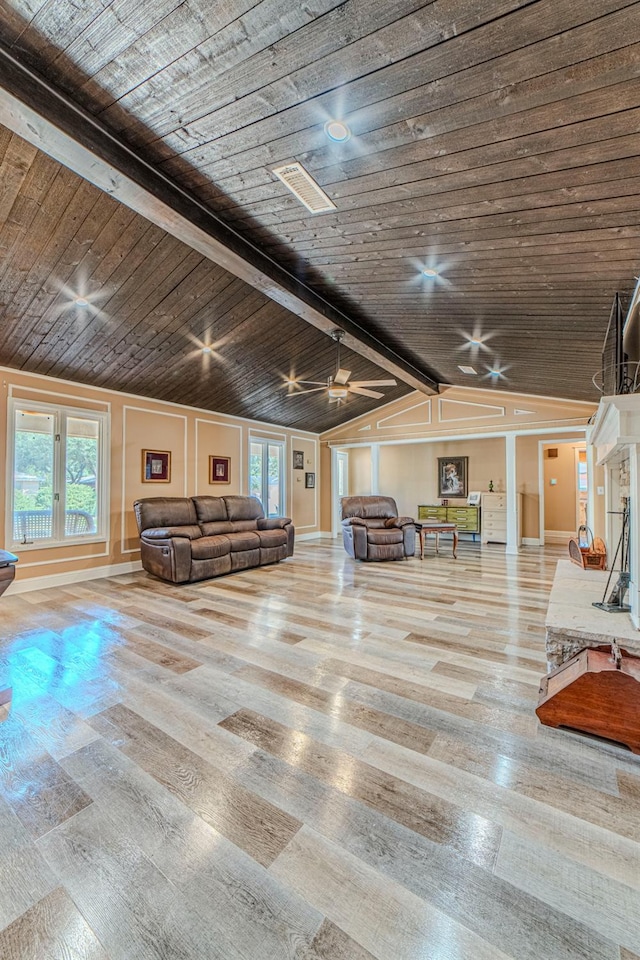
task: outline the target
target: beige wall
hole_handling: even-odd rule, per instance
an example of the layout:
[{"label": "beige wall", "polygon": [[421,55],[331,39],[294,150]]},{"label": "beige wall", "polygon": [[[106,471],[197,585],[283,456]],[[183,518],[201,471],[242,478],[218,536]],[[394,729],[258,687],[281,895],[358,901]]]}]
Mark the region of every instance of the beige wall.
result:
[{"label": "beige wall", "polygon": [[[539,538],[540,485],[539,472],[539,442],[556,430],[585,426],[596,409],[595,404],[451,386],[432,398],[416,392],[322,435],[323,445],[338,447],[355,444],[359,447],[349,446],[351,492],[364,494],[370,491],[371,444],[378,441],[380,454],[379,491],[395,496],[401,511],[413,516],[418,504],[437,501],[437,457],[448,455],[469,456],[469,490],[487,491],[490,479],[496,491],[506,490],[505,437],[493,438],[482,435],[492,433],[517,433],[522,430],[540,429],[540,433],[516,437],[516,479],[518,492],[522,494],[522,536],[531,541]],[[595,533],[602,536],[604,497],[596,497]],[[560,434],[561,439],[584,439],[584,432]],[[603,485],[603,470],[596,468],[595,484]],[[412,439],[430,441],[410,443]]]},{"label": "beige wall", "polygon": [[[36,400],[110,412],[110,515],[106,542],[79,544],[53,548],[15,548],[20,557],[16,575],[18,580],[113,566],[139,560],[138,539],[132,504],[136,498],[155,496],[221,495],[247,492],[249,445],[252,437],[282,440],[285,444],[286,514],[292,518],[299,534],[313,534],[319,530],[320,481],[319,440],[317,435],[151,400],[0,368],[2,375],[2,392],[0,400],[0,441],[6,451],[7,399]],[[142,478],[142,449],[167,450],[171,452],[171,483],[143,483]],[[231,457],[230,483],[225,485],[209,483],[209,455]],[[10,545],[4,508],[0,513],[0,545]],[[304,451],[305,470],[293,470],[292,454],[293,449]],[[316,489],[306,489],[304,483],[304,472],[316,473]],[[0,475],[0,493],[5,504],[7,478],[4,470]]]},{"label": "beige wall", "polygon": [[[497,492],[505,489],[505,443],[503,438],[489,438],[480,440],[436,442],[380,446],[379,492],[395,498],[401,515],[417,516],[417,505],[438,503],[438,458],[449,456],[468,457],[469,477],[468,490],[487,490],[491,479]],[[365,491],[353,490],[358,494]]]},{"label": "beige wall", "polygon": [[361,448],[353,448],[348,451],[349,457],[349,495],[369,495],[371,492],[371,447],[363,447]]}]

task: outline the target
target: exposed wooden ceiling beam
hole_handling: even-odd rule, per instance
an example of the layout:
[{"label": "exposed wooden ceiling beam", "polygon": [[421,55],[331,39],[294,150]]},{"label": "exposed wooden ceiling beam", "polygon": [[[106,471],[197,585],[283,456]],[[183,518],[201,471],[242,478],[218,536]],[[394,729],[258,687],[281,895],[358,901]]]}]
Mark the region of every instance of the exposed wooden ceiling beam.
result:
[{"label": "exposed wooden ceiling beam", "polygon": [[345,332],[344,345],[372,361],[408,385],[425,393],[437,393],[439,385],[435,378],[368,332],[355,320],[338,309],[230,227],[203,204],[123,143],[98,120],[22,63],[5,47],[0,44],[0,123],[183,242],[261,291],[316,328],[328,333],[338,327]]}]

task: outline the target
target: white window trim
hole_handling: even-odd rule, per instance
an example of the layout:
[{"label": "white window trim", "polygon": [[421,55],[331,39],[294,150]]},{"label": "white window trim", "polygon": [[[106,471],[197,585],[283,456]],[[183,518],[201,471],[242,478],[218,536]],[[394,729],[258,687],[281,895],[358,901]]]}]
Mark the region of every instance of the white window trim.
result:
[{"label": "white window trim", "polygon": [[[7,403],[7,435],[5,525],[6,537],[10,548],[21,552],[71,546],[78,544],[97,543],[105,543],[108,539],[109,505],[110,501],[109,479],[110,475],[110,412],[70,406],[65,404],[53,404],[10,396]],[[59,539],[52,538],[35,540],[28,543],[13,540],[13,504],[15,484],[14,478],[15,427],[16,409],[25,408],[50,415],[93,419],[99,423],[99,441],[98,488],[101,492],[96,519],[96,532]]]},{"label": "white window trim", "polygon": [[[276,439],[263,436],[256,434],[251,434],[249,440],[249,468],[247,474],[247,493],[251,495],[250,489],[251,475],[250,463],[251,455],[251,444],[255,442],[263,445],[267,445],[267,459],[268,457],[268,446],[276,446],[280,448],[280,491],[281,497],[280,512],[279,516],[284,516],[287,493],[286,474],[286,467],[287,445],[286,439]],[[268,504],[268,498],[266,504],[263,502],[263,508],[265,511],[265,517],[269,517]],[[264,495],[260,499],[264,502]]]}]

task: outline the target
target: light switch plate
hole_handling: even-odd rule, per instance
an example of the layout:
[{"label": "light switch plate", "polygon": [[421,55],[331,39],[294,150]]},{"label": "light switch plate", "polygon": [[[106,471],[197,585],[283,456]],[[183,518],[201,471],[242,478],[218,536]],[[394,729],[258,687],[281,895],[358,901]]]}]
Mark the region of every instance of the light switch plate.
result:
[{"label": "light switch plate", "polygon": [[605,489],[604,491],[604,486],[597,486],[597,494],[600,495],[604,495]]}]

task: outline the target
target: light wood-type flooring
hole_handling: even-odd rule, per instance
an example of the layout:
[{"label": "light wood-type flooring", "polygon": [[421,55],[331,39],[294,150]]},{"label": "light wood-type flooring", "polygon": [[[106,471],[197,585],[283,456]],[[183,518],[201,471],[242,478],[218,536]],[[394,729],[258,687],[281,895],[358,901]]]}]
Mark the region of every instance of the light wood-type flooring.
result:
[{"label": "light wood-type flooring", "polygon": [[536,960],[630,960],[640,954],[640,760],[620,747],[540,726],[534,713],[540,676],[545,672],[543,615],[560,548],[527,548],[517,557],[506,557],[502,547],[463,543],[456,562],[445,544],[436,558],[430,541],[424,561],[354,564],[335,541],[298,544],[294,557],[279,564],[189,586],[163,584],[143,572],[3,598],[0,605],[0,685],[14,684],[13,710],[0,729],[0,955],[3,960]]}]

